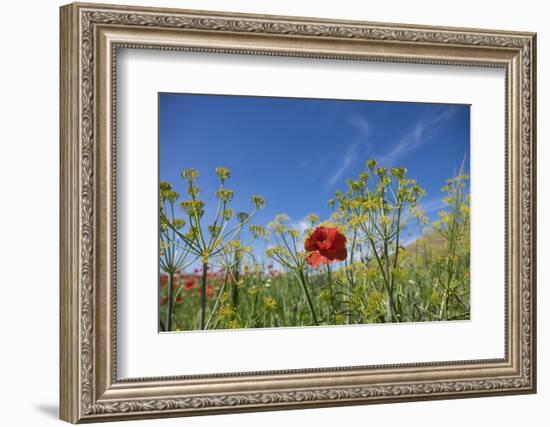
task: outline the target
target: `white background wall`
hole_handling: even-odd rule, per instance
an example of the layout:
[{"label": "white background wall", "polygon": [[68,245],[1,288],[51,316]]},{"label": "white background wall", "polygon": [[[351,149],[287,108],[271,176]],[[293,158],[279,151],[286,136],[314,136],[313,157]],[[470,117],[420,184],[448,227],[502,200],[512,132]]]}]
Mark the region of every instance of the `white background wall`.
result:
[{"label": "white background wall", "polygon": [[[27,1],[6,2],[2,3],[0,86],[0,320],[2,349],[0,353],[0,417],[3,425],[47,426],[61,424],[57,419],[58,384],[58,89],[58,7],[61,3],[57,0]],[[550,151],[545,143],[549,136],[550,127],[543,119],[550,116],[550,103],[547,77],[550,73],[550,34],[544,2],[534,0],[485,2],[465,0],[459,2],[409,1],[362,2],[351,0],[326,1],[284,0],[268,1],[226,0],[143,1],[133,0],[132,4],[303,16],[534,31],[538,32],[538,158],[539,219],[538,230],[539,259],[538,282],[539,316],[538,320],[539,394],[533,395],[292,411],[272,412],[152,421],[128,422],[124,426],[171,425],[203,426],[226,425],[252,426],[361,424],[392,426],[404,423],[411,426],[520,425],[539,426],[548,425],[550,340],[548,336],[550,296],[546,286],[550,272],[546,258],[550,250],[549,240],[542,238],[549,233],[550,196],[546,190],[550,175],[549,169]]]}]

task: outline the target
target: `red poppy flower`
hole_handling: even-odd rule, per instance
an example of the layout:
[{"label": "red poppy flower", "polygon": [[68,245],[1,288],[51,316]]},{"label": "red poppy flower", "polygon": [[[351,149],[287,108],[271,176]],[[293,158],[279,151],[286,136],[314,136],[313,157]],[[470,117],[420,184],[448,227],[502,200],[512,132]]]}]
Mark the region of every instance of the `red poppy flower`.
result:
[{"label": "red poppy flower", "polygon": [[[206,290],[206,297],[211,298],[215,295],[215,288],[211,285],[207,285]],[[198,289],[198,294],[201,295],[202,293],[202,289]]]},{"label": "red poppy flower", "polygon": [[215,294],[215,290],[213,286],[212,285],[208,285],[206,289],[206,295],[208,298],[212,298]]},{"label": "red poppy flower", "polygon": [[312,267],[316,268],[323,264],[330,264],[337,261],[342,261],[346,259],[347,255],[346,242],[346,238],[337,228],[320,226],[316,228],[306,240],[304,246],[306,251],[310,252],[307,258],[307,261]]},{"label": "red poppy flower", "polygon": [[183,297],[179,296],[175,299],[175,303],[178,304],[182,304],[184,301]]},{"label": "red poppy flower", "polygon": [[184,289],[187,291],[194,289],[196,285],[194,280],[189,280],[184,283]]},{"label": "red poppy flower", "polygon": [[169,276],[165,274],[164,274],[160,276],[160,282],[161,286],[166,286],[168,282]]},{"label": "red poppy flower", "polygon": [[163,296],[160,301],[160,305],[165,305],[167,302],[168,301],[168,297],[167,296]]}]

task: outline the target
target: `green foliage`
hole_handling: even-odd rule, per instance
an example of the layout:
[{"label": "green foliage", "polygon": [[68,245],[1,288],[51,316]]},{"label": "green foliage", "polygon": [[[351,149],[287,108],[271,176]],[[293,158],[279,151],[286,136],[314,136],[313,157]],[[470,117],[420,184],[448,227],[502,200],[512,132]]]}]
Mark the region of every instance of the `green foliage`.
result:
[{"label": "green foliage", "polygon": [[[235,216],[229,205],[233,198],[234,192],[224,187],[225,182],[230,178],[230,170],[221,167],[215,169],[219,182],[219,187],[215,194],[218,200],[214,220],[212,224],[205,224],[203,219],[206,207],[204,201],[198,199],[201,190],[196,183],[200,173],[195,169],[186,169],[180,174],[186,184],[186,191],[190,198],[179,203],[180,208],[187,218],[188,222],[175,218],[174,206],[179,198],[179,194],[173,191],[171,184],[161,182],[160,189],[161,206],[160,213],[161,269],[171,277],[175,272],[184,270],[183,262],[172,264],[163,261],[167,254],[185,254],[185,260],[189,254],[202,263],[203,273],[200,280],[201,284],[199,328],[204,330],[207,326],[206,309],[206,300],[208,287],[206,270],[209,262],[218,261],[223,264],[238,264],[238,260],[248,249],[250,241],[244,245],[236,244],[244,225],[250,222],[258,210],[265,206],[265,202],[261,197],[256,195],[252,196],[253,209],[250,213],[242,212]],[[174,302],[171,286],[168,291],[166,321],[162,329],[171,330]],[[254,238],[263,234],[263,227],[254,226]],[[166,202],[170,207],[170,214],[166,210]],[[186,223],[188,227],[187,231],[183,230]]]},{"label": "green foliage", "polygon": [[378,166],[374,158],[366,162],[366,170],[359,174],[358,180],[348,180],[348,191],[335,193],[338,205],[336,217],[342,221],[353,234],[353,239],[350,272],[347,276],[347,283],[342,284],[348,295],[348,314],[351,323],[353,317],[362,316],[351,302],[356,296],[354,292],[355,284],[353,258],[357,243],[365,252],[365,257],[376,262],[379,269],[379,276],[386,298],[386,318],[388,322],[403,321],[400,298],[403,276],[400,272],[399,257],[401,251],[402,235],[411,218],[419,218],[423,216],[417,205],[426,192],[413,180],[406,178],[406,169],[402,168],[386,169]]},{"label": "green foliage", "polygon": [[[468,176],[461,174],[448,180],[442,190],[444,206],[434,224],[428,224],[420,203],[426,192],[415,180],[408,177],[405,168],[382,168],[372,158],[355,179],[348,180],[346,189],[335,193],[329,204],[334,213],[325,222],[315,214],[307,215],[304,229],[291,226],[287,214],[279,214],[265,227],[250,222],[266,202],[261,196],[252,195],[250,212],[235,212],[229,207],[235,193],[224,186],[232,176],[227,168],[216,168],[219,186],[216,192],[217,206],[208,206],[200,199],[199,174],[196,169],[187,169],[181,173],[188,197],[180,202],[180,196],[169,183],[160,183],[160,325],[162,330],[220,329],[430,321],[468,319],[470,310],[470,220]],[[346,235],[348,256],[344,261],[326,263],[315,269],[310,266],[303,243],[318,226],[335,227]],[[251,245],[254,238],[266,244],[266,259],[256,260]],[[404,244],[406,234],[421,229],[420,237],[408,244]],[[213,222],[205,223],[206,210],[215,213]],[[243,228],[249,237],[243,240]]]}]

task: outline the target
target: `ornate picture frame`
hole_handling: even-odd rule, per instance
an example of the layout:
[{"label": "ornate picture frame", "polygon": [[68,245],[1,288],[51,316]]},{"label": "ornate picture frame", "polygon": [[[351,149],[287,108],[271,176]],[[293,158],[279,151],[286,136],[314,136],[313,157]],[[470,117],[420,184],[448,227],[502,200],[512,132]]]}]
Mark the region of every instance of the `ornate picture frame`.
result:
[{"label": "ornate picture frame", "polygon": [[[536,392],[536,145],[536,35],[532,33],[345,21],[77,3],[61,7],[60,120],[61,149],[60,290],[60,417],[72,423],[300,408],[531,393]],[[117,378],[116,292],[117,246],[116,223],[116,61],[119,48],[150,49],[345,60],[492,67],[503,68],[506,74],[505,163],[506,206],[505,219],[506,298],[504,358],[497,359],[361,366],[170,377],[123,379]]]}]

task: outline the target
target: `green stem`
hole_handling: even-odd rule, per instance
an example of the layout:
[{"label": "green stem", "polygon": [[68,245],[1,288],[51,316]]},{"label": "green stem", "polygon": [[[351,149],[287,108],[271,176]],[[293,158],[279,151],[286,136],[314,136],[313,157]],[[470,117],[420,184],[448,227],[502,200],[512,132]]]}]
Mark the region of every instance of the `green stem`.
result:
[{"label": "green stem", "polygon": [[173,272],[169,272],[168,294],[168,303],[167,316],[166,325],[167,331],[171,331],[172,329],[173,304],[173,289],[172,291],[174,277]]},{"label": "green stem", "polygon": [[313,319],[314,325],[318,325],[318,322],[314,307],[310,296],[309,293],[304,275],[302,269],[298,269],[299,274],[298,277],[304,291],[311,313]]},{"label": "green stem", "polygon": [[[200,255],[201,251],[200,247],[197,246],[189,239],[183,234],[177,230],[175,228],[171,223],[164,213],[161,212],[160,215],[161,221],[163,221],[178,237],[184,241],[195,254]],[[189,222],[191,223],[191,217],[187,217],[189,218]],[[169,241],[169,238],[167,234],[167,238]]]},{"label": "green stem", "polygon": [[200,329],[203,330],[205,329],[206,299],[207,272],[207,263],[203,262],[202,269],[203,267],[202,274],[201,286],[200,305]]},{"label": "green stem", "polygon": [[332,278],[331,269],[329,264],[326,264],[327,272],[327,278],[330,294],[330,300],[331,312],[333,323],[335,323],[335,312],[334,295],[332,282]]},{"label": "green stem", "polygon": [[400,240],[400,232],[401,206],[398,207],[397,220],[396,241],[396,245],[394,261],[393,266],[394,270],[397,267],[398,263],[398,258],[399,252],[400,246],[399,248]]},{"label": "green stem", "polygon": [[226,286],[228,277],[228,272],[227,270],[224,276],[224,281],[222,286],[218,294],[216,301],[207,321],[204,329],[208,329],[208,325],[209,326],[212,319],[217,310],[220,301],[222,296],[225,291]]},{"label": "green stem", "polygon": [[446,316],[446,307],[448,296],[447,297],[448,292],[448,289],[445,285],[444,289],[444,293],[440,303],[439,312],[438,316],[439,320],[443,320]]},{"label": "green stem", "polygon": [[[350,259],[349,270],[348,283],[349,287],[348,291],[348,295],[346,298],[347,307],[346,320],[347,325],[352,323],[351,302],[351,295],[353,291],[355,283],[354,284],[355,279],[354,274],[354,254],[356,246],[357,240],[357,230],[354,230],[353,237],[350,254]],[[346,268],[346,273],[348,272]]]},{"label": "green stem", "polygon": [[232,304],[235,309],[237,308],[239,301],[239,289],[240,283],[239,285],[240,275],[240,258],[237,250],[235,254],[235,259],[233,279],[232,300]]},{"label": "green stem", "polygon": [[[367,237],[382,275],[384,285],[386,289],[388,299],[387,302],[387,322],[394,322],[394,317],[393,313],[394,311],[394,303],[392,293],[390,286],[389,280],[386,275],[386,270],[378,253],[372,236],[367,234],[366,237]],[[388,262],[387,257],[385,262]]]}]

